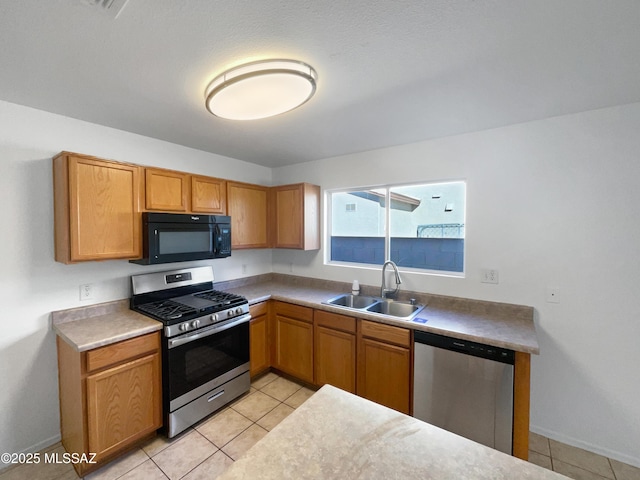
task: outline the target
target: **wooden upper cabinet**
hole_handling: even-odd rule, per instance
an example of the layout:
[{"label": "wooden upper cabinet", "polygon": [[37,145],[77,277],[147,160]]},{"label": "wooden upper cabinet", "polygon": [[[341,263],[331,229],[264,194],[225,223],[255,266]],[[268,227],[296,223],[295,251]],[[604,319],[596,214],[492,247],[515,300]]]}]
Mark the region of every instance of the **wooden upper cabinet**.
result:
[{"label": "wooden upper cabinet", "polygon": [[286,248],[308,250],[316,250],[320,248],[320,187],[306,183],[272,187],[273,197],[273,246],[277,248]]},{"label": "wooden upper cabinet", "polygon": [[189,212],[189,174],[181,172],[169,170],[152,168],[145,168],[145,204],[146,210],[151,210],[169,212]]},{"label": "wooden upper cabinet", "polygon": [[54,200],[55,260],[66,264],[84,261],[114,259],[135,259],[141,256],[141,236],[140,199],[142,170],[139,166],[104,160],[93,157],[66,152],[62,153],[53,158]]},{"label": "wooden upper cabinet", "polygon": [[269,248],[268,225],[268,209],[269,187],[235,182],[227,182],[227,213],[231,216],[232,236],[232,248],[236,249],[249,248]]},{"label": "wooden upper cabinet", "polygon": [[190,174],[182,172],[155,168],[145,168],[145,176],[146,210],[169,212],[186,212],[226,215],[227,211],[226,190],[226,181],[218,178]]},{"label": "wooden upper cabinet", "polygon": [[63,152],[53,159],[54,180],[55,250],[56,261],[66,263],[110,259],[137,259],[141,257],[141,211],[227,215],[232,217],[232,249],[279,248],[314,250],[320,249],[320,187],[306,183],[269,187],[191,174],[183,172],[116,162],[68,152]]},{"label": "wooden upper cabinet", "polygon": [[227,211],[226,198],[227,194],[226,189],[226,181],[221,179],[210,177],[191,175],[191,210],[195,213],[208,213],[213,214],[226,215]]}]

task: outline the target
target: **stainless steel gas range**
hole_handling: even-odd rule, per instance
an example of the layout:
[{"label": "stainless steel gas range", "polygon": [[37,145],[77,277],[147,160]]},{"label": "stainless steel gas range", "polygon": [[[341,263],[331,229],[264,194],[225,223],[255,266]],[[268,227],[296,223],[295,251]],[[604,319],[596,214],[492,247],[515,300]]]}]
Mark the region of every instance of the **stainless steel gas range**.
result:
[{"label": "stainless steel gas range", "polygon": [[208,266],[152,273],[132,276],[133,295],[131,299],[131,309],[163,322],[163,397],[164,429],[167,436],[171,438],[250,389],[249,364],[249,307],[247,298],[213,289],[213,268]]}]

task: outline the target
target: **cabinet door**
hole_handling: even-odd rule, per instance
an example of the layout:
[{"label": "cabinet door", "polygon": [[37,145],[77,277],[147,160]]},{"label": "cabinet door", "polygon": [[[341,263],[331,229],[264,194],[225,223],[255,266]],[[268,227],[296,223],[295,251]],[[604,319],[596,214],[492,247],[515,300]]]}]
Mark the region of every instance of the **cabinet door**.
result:
[{"label": "cabinet door", "polygon": [[250,374],[252,377],[260,373],[270,367],[270,349],[268,321],[267,309],[266,302],[250,307],[250,312],[252,316],[250,323]]},{"label": "cabinet door", "polygon": [[93,260],[116,259],[132,259],[141,257],[141,224],[139,207],[140,193],[140,167],[81,156],[63,154],[54,159],[55,231],[55,260],[65,263]]},{"label": "cabinet door", "polygon": [[130,443],[151,433],[162,425],[161,400],[160,353],[156,353],[86,377],[87,402],[88,451],[97,453],[97,460],[105,457]]},{"label": "cabinet door", "polygon": [[313,324],[292,318],[287,317],[277,314],[275,317],[275,367],[300,379],[312,383],[313,381]]},{"label": "cabinet door", "polygon": [[267,229],[268,221],[268,188],[263,186],[231,182],[227,182],[227,191],[228,213],[231,217],[232,233],[232,248],[265,248],[269,246]]},{"label": "cabinet door", "polygon": [[285,248],[311,250],[320,248],[320,187],[308,184],[297,184],[277,187],[273,187],[274,197],[274,221],[273,230],[274,248]]},{"label": "cabinet door", "polygon": [[357,391],[358,395],[406,414],[410,414],[410,387],[411,357],[409,349],[362,337],[358,340],[358,360]]},{"label": "cabinet door", "polygon": [[316,325],[314,333],[314,340],[315,356],[314,360],[316,384],[320,385],[329,384],[352,393],[356,393],[356,338],[354,334],[340,331]]},{"label": "cabinet door", "polygon": [[191,175],[191,211],[197,213],[202,213],[226,215],[227,211],[226,198],[226,181],[217,178]]},{"label": "cabinet door", "polygon": [[188,201],[189,197],[189,175],[185,173],[162,169],[146,168],[145,173],[146,210],[152,210],[174,212],[187,212],[189,209]]}]

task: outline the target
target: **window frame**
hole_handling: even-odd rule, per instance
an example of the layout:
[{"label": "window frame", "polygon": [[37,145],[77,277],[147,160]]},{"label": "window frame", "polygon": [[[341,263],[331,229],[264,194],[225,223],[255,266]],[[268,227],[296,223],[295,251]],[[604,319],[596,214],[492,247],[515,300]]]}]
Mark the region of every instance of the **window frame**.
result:
[{"label": "window frame", "polygon": [[[466,222],[467,212],[467,181],[463,179],[449,179],[451,180],[427,181],[373,185],[340,188],[326,189],[324,197],[325,203],[324,234],[323,242],[325,247],[323,262],[325,266],[342,268],[346,267],[366,270],[381,271],[383,264],[361,263],[335,260],[331,260],[331,251],[333,208],[332,198],[334,194],[366,191],[367,190],[385,189],[385,197],[384,251],[385,261],[390,260],[390,249],[391,239],[390,232],[391,210],[391,192],[392,188],[457,183],[464,184],[463,215],[464,234],[463,238],[466,242],[467,234],[467,226]],[[404,266],[397,266],[400,271],[421,275],[440,276],[462,278],[466,278],[467,252],[465,241],[462,263],[462,271],[438,270]]]}]

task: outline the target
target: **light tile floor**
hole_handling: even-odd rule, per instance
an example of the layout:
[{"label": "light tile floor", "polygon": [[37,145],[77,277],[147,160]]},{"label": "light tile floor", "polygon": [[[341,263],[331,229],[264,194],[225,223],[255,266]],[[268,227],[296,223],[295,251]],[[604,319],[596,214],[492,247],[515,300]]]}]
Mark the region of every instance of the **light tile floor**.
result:
[{"label": "light tile floor", "polygon": [[557,472],[576,480],[640,480],[640,468],[635,467],[579,448],[567,445],[530,432],[529,443],[529,461],[543,467]]},{"label": "light tile floor", "polygon": [[[159,436],[86,477],[87,480],[191,480],[214,479],[254,444],[312,395],[314,391],[271,372],[253,381],[250,391],[227,407],[171,440]],[[626,464],[531,433],[529,460],[536,464],[556,471],[576,480],[640,480],[640,469]],[[19,465],[0,474],[0,480],[74,480],[78,478],[71,466],[62,464]],[[49,448],[45,452],[61,454],[65,450],[58,444]]]}]

